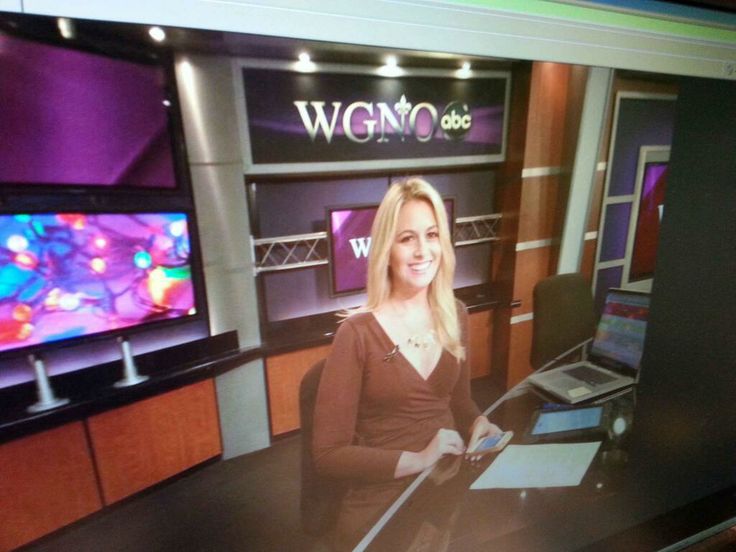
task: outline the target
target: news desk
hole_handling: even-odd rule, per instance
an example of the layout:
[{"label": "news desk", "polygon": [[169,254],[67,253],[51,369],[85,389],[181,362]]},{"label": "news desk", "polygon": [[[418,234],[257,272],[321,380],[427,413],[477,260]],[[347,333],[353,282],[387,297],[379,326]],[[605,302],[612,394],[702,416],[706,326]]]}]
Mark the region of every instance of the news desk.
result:
[{"label": "news desk", "polygon": [[[602,441],[579,486],[473,490],[469,487],[499,455],[491,454],[475,465],[458,457],[445,457],[431,470],[420,475],[361,542],[355,550],[430,552],[454,551],[463,552],[478,550],[534,552],[584,550],[589,552],[615,550],[627,551],[678,550],[697,533],[715,532],[735,523],[736,507],[733,489],[703,488],[693,491],[680,483],[693,474],[677,470],[678,459],[653,449],[647,436],[648,426],[639,427],[638,420],[647,415],[647,409],[659,407],[659,402],[642,395],[636,386],[600,402],[609,402],[611,426],[618,419],[616,432],[612,427],[595,438],[585,437],[581,441]],[[516,432],[510,445],[530,444],[527,432],[533,413],[540,408],[555,408],[554,401],[523,381],[487,410],[488,418],[503,429]],[[713,470],[706,458],[689,465],[686,470]],[[565,438],[563,442],[577,442],[581,440]],[[704,477],[702,485],[706,485],[710,478]]]}]

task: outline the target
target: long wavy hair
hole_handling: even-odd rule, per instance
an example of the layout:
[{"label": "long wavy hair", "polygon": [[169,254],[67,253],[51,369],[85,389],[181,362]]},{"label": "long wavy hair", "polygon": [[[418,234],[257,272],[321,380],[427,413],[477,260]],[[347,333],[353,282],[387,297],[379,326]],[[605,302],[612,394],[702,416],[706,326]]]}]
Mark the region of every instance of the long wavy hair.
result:
[{"label": "long wavy hair", "polygon": [[441,252],[441,257],[438,270],[428,289],[428,299],[434,320],[435,328],[441,345],[457,358],[461,360],[465,358],[465,351],[461,341],[460,330],[453,288],[453,280],[456,261],[448,224],[446,210],[441,197],[431,184],[419,177],[412,177],[392,183],[380,204],[371,229],[371,243],[368,259],[367,300],[364,306],[351,312],[351,313],[377,310],[390,297],[392,284],[389,265],[391,249],[396,239],[396,228],[400,210],[409,201],[417,200],[426,202],[432,209],[437,222]]}]

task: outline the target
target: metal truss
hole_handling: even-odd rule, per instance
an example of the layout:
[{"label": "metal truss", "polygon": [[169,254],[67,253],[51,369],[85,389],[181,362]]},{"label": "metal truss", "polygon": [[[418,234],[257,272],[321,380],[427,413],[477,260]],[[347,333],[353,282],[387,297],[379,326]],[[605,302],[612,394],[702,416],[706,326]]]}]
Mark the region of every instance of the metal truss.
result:
[{"label": "metal truss", "polygon": [[495,214],[467,217],[458,217],[455,222],[454,238],[455,246],[458,247],[499,240],[497,233],[497,227],[502,214]]},{"label": "metal truss", "polygon": [[326,232],[314,232],[316,233],[266,238],[252,239],[256,273],[272,271],[288,270],[328,264],[328,252]]},{"label": "metal truss", "polygon": [[[329,264],[327,236],[327,232],[316,232],[315,233],[264,238],[252,239],[254,260],[256,273],[289,270]],[[454,239],[456,247],[494,241],[498,240],[496,228],[501,217],[500,213],[478,216],[457,218],[455,222]]]}]

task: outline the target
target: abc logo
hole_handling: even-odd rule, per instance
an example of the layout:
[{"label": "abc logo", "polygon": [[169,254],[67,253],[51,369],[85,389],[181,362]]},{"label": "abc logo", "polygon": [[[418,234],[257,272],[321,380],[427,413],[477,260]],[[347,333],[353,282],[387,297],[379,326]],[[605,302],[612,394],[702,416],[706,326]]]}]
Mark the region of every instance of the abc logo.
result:
[{"label": "abc logo", "polygon": [[472,117],[469,112],[468,105],[455,101],[448,104],[440,120],[440,124],[447,138],[454,140],[459,140],[465,135],[470,128],[472,123]]}]

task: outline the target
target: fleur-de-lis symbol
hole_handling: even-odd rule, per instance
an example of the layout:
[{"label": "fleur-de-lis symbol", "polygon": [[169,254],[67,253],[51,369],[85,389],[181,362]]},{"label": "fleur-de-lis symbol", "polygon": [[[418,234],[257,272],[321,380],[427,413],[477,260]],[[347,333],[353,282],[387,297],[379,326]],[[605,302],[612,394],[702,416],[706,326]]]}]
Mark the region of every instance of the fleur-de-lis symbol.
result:
[{"label": "fleur-de-lis symbol", "polygon": [[[408,102],[404,94],[403,93],[399,101],[394,106],[394,110],[400,115],[402,131],[405,127],[405,121],[406,115],[410,113],[412,107],[412,103]],[[404,139],[404,134],[403,131],[401,136],[402,142]]]},{"label": "fleur-de-lis symbol", "polygon": [[408,102],[404,94],[401,95],[400,101],[395,104],[394,108],[396,112],[402,116],[402,122],[404,117],[409,113],[412,107],[412,103]]}]

